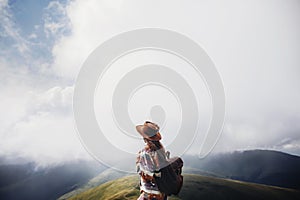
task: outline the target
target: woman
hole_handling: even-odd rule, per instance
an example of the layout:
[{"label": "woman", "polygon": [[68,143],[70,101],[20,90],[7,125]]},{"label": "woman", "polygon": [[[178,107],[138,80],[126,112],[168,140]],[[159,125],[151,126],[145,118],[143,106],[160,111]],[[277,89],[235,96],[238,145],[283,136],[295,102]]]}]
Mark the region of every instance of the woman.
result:
[{"label": "woman", "polygon": [[159,131],[159,126],[153,122],[147,121],[143,124],[145,125],[140,125],[136,126],[136,129],[144,139],[145,145],[144,149],[139,151],[136,163],[137,171],[140,176],[140,191],[141,193],[138,200],[167,200],[167,195],[163,194],[159,189],[155,181],[155,176],[160,178],[160,174],[159,170],[163,167],[166,162],[166,153],[164,148],[160,142],[161,138]]}]

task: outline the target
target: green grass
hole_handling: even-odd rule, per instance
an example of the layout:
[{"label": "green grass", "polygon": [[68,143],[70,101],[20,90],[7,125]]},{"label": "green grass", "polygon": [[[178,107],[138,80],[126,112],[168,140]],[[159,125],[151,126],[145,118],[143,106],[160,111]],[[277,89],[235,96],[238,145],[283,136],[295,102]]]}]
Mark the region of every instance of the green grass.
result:
[{"label": "green grass", "polygon": [[300,195],[300,191],[282,188],[263,185],[231,180],[232,179],[222,179],[218,178],[208,177],[197,175],[184,175],[184,186],[179,196],[182,199],[207,199],[211,200],[232,199],[241,199],[245,200],[249,199],[253,200],[266,199],[274,199],[272,200],[281,199],[299,199]]},{"label": "green grass", "polygon": [[114,199],[116,200],[127,199],[129,200],[136,199],[139,193],[138,186],[138,177],[136,176],[128,176],[123,178],[112,181],[110,181],[99,186],[86,191],[82,193],[71,198],[69,199],[76,200],[110,200]]},{"label": "green grass", "polygon": [[[300,195],[300,191],[289,189],[249,183],[238,181],[202,176],[198,175],[184,174],[184,182],[182,190],[178,196],[169,197],[169,200],[176,200],[180,199],[185,200],[206,199],[210,200],[235,199],[241,199],[245,200],[249,199],[253,200],[266,199],[299,199]],[[70,198],[72,200],[136,200],[139,195],[138,176],[128,176],[105,183]]]}]

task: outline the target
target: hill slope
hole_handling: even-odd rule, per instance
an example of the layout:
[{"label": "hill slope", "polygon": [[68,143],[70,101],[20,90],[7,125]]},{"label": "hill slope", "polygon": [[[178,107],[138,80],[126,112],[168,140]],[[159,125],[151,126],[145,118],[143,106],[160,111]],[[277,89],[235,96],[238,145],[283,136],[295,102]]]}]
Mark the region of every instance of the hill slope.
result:
[{"label": "hill slope", "polygon": [[[184,200],[197,199],[208,199],[212,200],[216,199],[220,200],[225,199],[245,199],[243,200],[252,199],[297,199],[300,195],[300,191],[297,190],[287,189],[262,185],[224,179],[208,177],[197,175],[186,174],[184,177],[184,184],[181,192],[178,197],[171,197],[170,200],[180,199]],[[131,200],[136,200],[139,194],[138,185],[138,176],[129,176],[108,182],[72,197],[71,200],[120,200],[126,199]]]},{"label": "hill slope", "polygon": [[[121,172],[115,170],[110,168],[107,169],[99,174],[95,177],[90,180],[85,184],[69,192],[58,198],[58,200],[65,200],[84,192],[97,186],[116,179],[129,175],[129,173]],[[216,177],[220,177],[220,176],[215,174],[202,171],[198,169],[186,167],[183,170],[184,173],[190,174],[194,174],[207,176]]]},{"label": "hill slope", "polygon": [[83,193],[83,192],[95,187],[96,187],[109,181],[117,179],[125,176],[129,174],[128,173],[122,172],[117,171],[110,168],[109,168],[99,174],[95,177],[90,180],[85,184],[80,187],[65,194],[59,198],[57,199],[60,200],[65,200],[77,195],[78,194]]}]

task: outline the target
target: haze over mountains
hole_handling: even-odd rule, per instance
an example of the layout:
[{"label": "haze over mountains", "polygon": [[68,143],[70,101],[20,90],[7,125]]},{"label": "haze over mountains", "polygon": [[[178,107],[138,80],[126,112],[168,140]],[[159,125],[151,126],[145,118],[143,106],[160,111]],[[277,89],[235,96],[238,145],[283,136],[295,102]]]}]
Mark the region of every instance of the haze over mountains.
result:
[{"label": "haze over mountains", "polygon": [[25,199],[34,199],[47,200],[54,199],[78,187],[105,169],[105,168],[95,162],[79,162],[75,161],[61,165],[43,168],[37,168],[34,163],[22,164],[4,164],[0,165],[0,199],[12,200]]},{"label": "haze over mountains", "polygon": [[208,157],[202,160],[196,159],[192,156],[185,156],[186,165],[191,167],[196,168],[216,174],[222,177],[244,181],[264,184],[283,187],[291,188],[300,189],[300,157],[293,155],[288,154],[281,152],[266,150],[254,150],[250,151],[245,151],[229,153],[220,154]]},{"label": "haze over mountains", "polygon": [[[127,175],[108,169],[96,162],[79,161],[77,162],[72,162],[57,166],[42,168],[37,168],[33,163],[21,164],[5,164],[1,161],[0,170],[0,199],[46,199],[44,200],[56,199],[64,195],[67,197],[73,196],[117,178]],[[250,151],[228,153],[213,155],[201,160],[194,156],[188,155],[184,156],[184,173],[195,174],[213,177],[226,178],[244,181],[296,189],[299,190],[300,182],[300,157],[280,152],[263,150],[254,150]]]}]

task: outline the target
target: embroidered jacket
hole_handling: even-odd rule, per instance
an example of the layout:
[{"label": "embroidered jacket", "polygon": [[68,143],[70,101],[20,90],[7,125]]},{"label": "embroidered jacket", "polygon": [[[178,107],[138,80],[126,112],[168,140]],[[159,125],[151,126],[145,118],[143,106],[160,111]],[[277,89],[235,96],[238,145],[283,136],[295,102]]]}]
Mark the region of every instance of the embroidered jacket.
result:
[{"label": "embroidered jacket", "polygon": [[148,148],[146,148],[140,151],[139,151],[136,163],[137,172],[138,172],[141,178],[140,181],[140,190],[150,194],[161,194],[156,183],[155,182],[154,175],[158,177],[160,176],[160,172],[158,172],[161,167],[166,159],[166,154],[164,148],[154,151],[153,151]]}]

